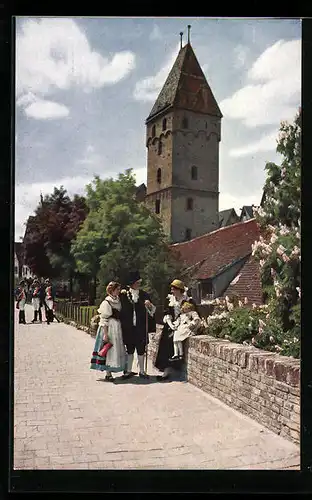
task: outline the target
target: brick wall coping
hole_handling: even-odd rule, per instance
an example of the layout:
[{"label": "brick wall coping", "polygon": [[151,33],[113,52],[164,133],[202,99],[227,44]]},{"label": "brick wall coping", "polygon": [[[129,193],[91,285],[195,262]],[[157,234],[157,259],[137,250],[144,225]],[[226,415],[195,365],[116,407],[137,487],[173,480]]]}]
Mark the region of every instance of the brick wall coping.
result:
[{"label": "brick wall coping", "polygon": [[[194,349],[199,353],[221,359],[233,364],[237,365],[242,368],[247,368],[254,373],[263,374],[274,378],[276,381],[284,383],[293,387],[300,387],[300,359],[293,358],[270,352],[251,346],[247,346],[229,341],[230,340],[217,338],[207,335],[199,335],[189,338],[188,349]],[[159,336],[162,326],[157,324],[157,332],[153,335]]]}]

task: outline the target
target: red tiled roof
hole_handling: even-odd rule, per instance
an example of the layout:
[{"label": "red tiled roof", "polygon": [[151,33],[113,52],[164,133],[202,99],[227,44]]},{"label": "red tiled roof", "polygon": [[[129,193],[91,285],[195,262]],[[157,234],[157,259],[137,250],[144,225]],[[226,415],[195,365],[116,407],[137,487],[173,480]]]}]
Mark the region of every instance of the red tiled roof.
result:
[{"label": "red tiled roof", "polygon": [[194,272],[192,276],[199,279],[206,279],[214,276],[225,266],[240,258],[245,256],[251,253],[251,245],[260,237],[259,227],[255,219],[251,219],[245,222],[241,222],[221,228],[205,235],[198,237],[186,242],[171,245],[172,251],[178,253],[180,259],[189,267],[194,266]]},{"label": "red tiled roof", "polygon": [[259,263],[255,260],[253,256],[250,256],[247,261],[237,274],[237,276],[233,284],[230,284],[223,294],[223,297],[227,296],[231,297],[231,296],[235,295],[242,299],[247,296],[249,305],[253,303],[259,305],[263,303],[262,297],[262,293],[260,271]]}]

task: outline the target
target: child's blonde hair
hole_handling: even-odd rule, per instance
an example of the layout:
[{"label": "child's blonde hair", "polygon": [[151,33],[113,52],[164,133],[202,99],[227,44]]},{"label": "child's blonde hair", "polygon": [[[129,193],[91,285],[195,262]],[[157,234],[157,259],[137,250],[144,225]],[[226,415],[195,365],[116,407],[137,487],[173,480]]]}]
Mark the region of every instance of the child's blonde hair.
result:
[{"label": "child's blonde hair", "polygon": [[182,304],[181,308],[181,312],[186,313],[186,312],[195,311],[195,305],[193,303],[186,301]]}]

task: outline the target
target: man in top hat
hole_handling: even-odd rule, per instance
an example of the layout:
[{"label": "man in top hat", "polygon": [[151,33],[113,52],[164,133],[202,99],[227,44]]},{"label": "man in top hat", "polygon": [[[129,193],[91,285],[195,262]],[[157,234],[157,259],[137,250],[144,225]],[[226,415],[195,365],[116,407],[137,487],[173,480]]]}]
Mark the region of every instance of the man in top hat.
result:
[{"label": "man in top hat", "polygon": [[31,323],[35,323],[38,319],[38,315],[39,317],[40,324],[42,321],[41,300],[41,288],[40,283],[38,279],[33,280],[32,295],[32,303],[34,311],[34,317]]},{"label": "man in top hat", "polygon": [[149,341],[148,337],[148,333],[156,331],[156,323],[154,315],[156,308],[151,302],[149,294],[140,288],[142,283],[139,272],[135,271],[130,273],[126,289],[121,290],[120,296],[121,304],[121,317],[120,315],[124,343],[127,351],[127,369],[122,378],[130,378],[135,374],[132,370],[134,351],[136,350],[138,358],[139,368],[139,376],[142,378],[148,378],[144,365],[144,356]]}]

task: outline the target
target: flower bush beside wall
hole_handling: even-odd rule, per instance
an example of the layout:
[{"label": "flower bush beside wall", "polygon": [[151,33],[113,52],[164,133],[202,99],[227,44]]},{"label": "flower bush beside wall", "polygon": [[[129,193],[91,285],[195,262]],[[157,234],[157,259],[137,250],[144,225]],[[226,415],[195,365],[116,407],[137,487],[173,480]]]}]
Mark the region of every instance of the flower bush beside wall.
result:
[{"label": "flower bush beside wall", "polygon": [[263,205],[253,210],[261,232],[260,239],[252,244],[252,255],[258,260],[260,265],[263,294],[265,304],[258,307],[254,304],[249,307],[245,300],[230,299],[212,301],[215,306],[214,315],[208,318],[207,333],[219,337],[228,338],[236,342],[250,343],[259,348],[298,358],[300,354],[301,306],[301,252],[300,248],[301,180],[301,109],[292,124],[282,121],[276,151],[284,157],[280,166],[273,163],[266,163],[267,177],[264,188],[265,195]]},{"label": "flower bush beside wall", "polygon": [[235,297],[230,298],[226,297],[225,299],[216,299],[210,302],[214,305],[214,313],[206,319],[206,334],[219,338],[224,338],[236,343],[241,343],[245,345],[252,345],[261,349],[281,354],[287,356],[299,357],[300,349],[299,334],[296,338],[293,334],[285,335],[280,324],[274,315],[270,314],[270,309],[268,304],[257,306],[254,304],[249,305],[246,298],[244,302]]}]

